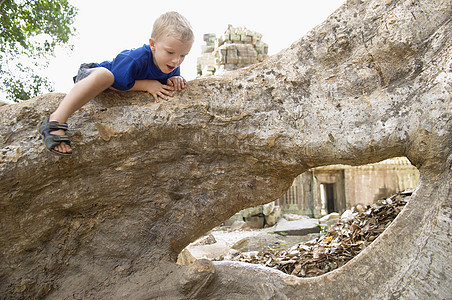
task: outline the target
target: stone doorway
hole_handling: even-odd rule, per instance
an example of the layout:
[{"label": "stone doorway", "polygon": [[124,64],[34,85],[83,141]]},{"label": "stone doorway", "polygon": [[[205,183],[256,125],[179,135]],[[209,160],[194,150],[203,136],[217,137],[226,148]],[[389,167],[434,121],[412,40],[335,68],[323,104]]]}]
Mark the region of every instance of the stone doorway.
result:
[{"label": "stone doorway", "polygon": [[337,212],[337,196],[336,183],[321,183],[320,186],[320,194],[322,205],[322,213],[328,214],[333,212]]},{"label": "stone doorway", "polygon": [[325,169],[318,169],[312,170],[312,173],[314,181],[313,197],[314,203],[314,217],[322,216],[334,212],[341,213],[346,210],[345,189],[344,174],[343,170],[331,169],[323,168]]}]

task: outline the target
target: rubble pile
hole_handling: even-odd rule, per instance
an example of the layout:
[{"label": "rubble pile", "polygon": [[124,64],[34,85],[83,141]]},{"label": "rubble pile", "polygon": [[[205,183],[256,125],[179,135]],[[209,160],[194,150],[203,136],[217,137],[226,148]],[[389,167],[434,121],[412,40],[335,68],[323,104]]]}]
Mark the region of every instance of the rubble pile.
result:
[{"label": "rubble pile", "polygon": [[281,208],[275,204],[274,201],[267,204],[257,206],[245,209],[242,210],[223,223],[226,226],[233,226],[237,221],[242,222],[244,221],[246,225],[250,228],[262,228],[275,225],[278,221],[281,216]]},{"label": "rubble pile", "polygon": [[204,34],[203,38],[206,43],[202,48],[202,56],[198,58],[197,67],[197,71],[199,76],[217,75],[222,74],[226,71],[236,70],[262,61],[268,57],[268,45],[261,40],[262,36],[261,34],[243,27],[234,27],[229,24],[227,29],[222,35],[217,38],[213,33]]},{"label": "rubble pile", "polygon": [[359,210],[353,209],[346,219],[339,219],[336,224],[324,229],[324,233],[314,240],[296,245],[286,250],[273,251],[269,250],[256,253],[242,253],[231,259],[235,261],[241,261],[256,264],[260,264],[277,269],[286,273],[300,277],[311,277],[324,274],[340,267],[357,255],[381,234],[395,218],[403,208],[412,194],[411,190],[394,195],[386,200],[381,200],[376,203]]}]

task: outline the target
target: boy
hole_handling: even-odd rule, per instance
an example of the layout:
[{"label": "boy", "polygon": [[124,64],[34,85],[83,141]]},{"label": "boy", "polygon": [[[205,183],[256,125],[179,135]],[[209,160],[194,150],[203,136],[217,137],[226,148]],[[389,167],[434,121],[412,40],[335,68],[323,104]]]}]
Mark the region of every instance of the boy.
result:
[{"label": "boy", "polygon": [[38,125],[38,131],[42,136],[45,147],[50,151],[60,155],[72,155],[69,137],[64,134],[68,127],[66,123],[71,115],[90,100],[108,88],[116,90],[131,91],[147,91],[152,95],[156,102],[159,102],[159,98],[166,100],[173,96],[172,91],[181,91],[185,86],[186,80],[180,77],[180,66],[184,59],[191,49],[194,40],[194,36],[190,24],[183,16],[176,12],[168,12],[159,17],[154,24],[152,34],[149,40],[149,45],[145,44],[141,48],[122,51],[113,61],[105,61],[99,64],[82,64],[78,73],[74,79],[75,85],[62,101],[56,110],[44,121]]}]

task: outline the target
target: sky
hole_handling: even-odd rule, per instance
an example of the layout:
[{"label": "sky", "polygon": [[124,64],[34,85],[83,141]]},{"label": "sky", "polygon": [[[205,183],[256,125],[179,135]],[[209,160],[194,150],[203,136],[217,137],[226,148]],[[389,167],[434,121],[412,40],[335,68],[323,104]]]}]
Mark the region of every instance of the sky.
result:
[{"label": "sky", "polygon": [[140,47],[148,41],[151,34],[153,22],[159,16],[168,11],[177,11],[186,17],[191,23],[195,36],[195,42],[190,53],[181,66],[181,75],[188,80],[194,79],[196,75],[196,62],[201,53],[201,47],[204,43],[202,34],[209,33],[214,33],[218,36],[224,32],[229,24],[235,27],[242,26],[262,34],[262,40],[269,45],[269,55],[275,54],[286,48],[324,20],[343,4],[345,0],[290,0],[269,1],[241,0],[216,1],[192,0],[151,1],[135,0],[121,1],[101,0],[70,0],[70,3],[80,10],[74,24],[78,34],[71,40],[74,47],[73,51],[66,49],[57,49],[55,58],[50,61],[49,69],[43,70],[44,75],[54,82],[56,92],[62,92],[67,93],[73,85],[72,78],[76,73],[81,63],[100,62],[114,58],[122,50]]}]

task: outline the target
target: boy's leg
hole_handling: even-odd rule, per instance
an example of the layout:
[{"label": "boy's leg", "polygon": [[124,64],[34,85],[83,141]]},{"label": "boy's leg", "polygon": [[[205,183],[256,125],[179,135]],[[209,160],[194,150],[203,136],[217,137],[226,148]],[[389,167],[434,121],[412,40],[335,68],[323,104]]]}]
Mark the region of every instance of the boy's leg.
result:
[{"label": "boy's leg", "polygon": [[[55,111],[55,112],[50,115],[49,121],[57,121],[63,123],[67,122],[68,118],[77,110],[103,91],[110,87],[114,81],[114,75],[108,70],[104,68],[95,68],[89,76],[77,82],[71,90],[64,98]],[[70,146],[63,142],[59,145],[55,146],[54,150],[64,153],[71,153],[72,151]],[[50,131],[51,134],[59,135],[63,135],[65,134],[63,130]]]}]

